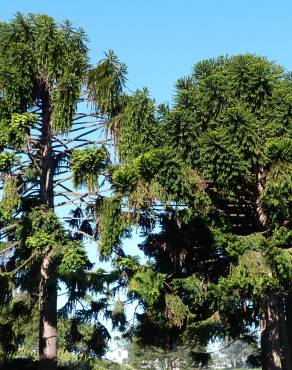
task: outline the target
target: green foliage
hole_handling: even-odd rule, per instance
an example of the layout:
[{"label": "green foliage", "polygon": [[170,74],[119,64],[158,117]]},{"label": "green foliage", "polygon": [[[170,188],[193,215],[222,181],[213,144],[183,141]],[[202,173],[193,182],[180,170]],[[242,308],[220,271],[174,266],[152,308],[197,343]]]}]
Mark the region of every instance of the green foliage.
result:
[{"label": "green foliage", "polygon": [[286,287],[283,289],[290,289],[291,276],[292,270],[292,231],[286,227],[277,227],[274,231],[269,242],[267,257],[274,275],[278,277],[277,278],[281,283],[280,287]]},{"label": "green foliage", "polygon": [[226,245],[224,247],[230,256],[238,258],[246,252],[246,251],[251,250],[262,252],[266,247],[265,239],[262,234],[258,233],[254,233],[254,234],[244,236],[224,235],[223,238],[225,237],[225,241]]},{"label": "green foliage", "polygon": [[173,109],[157,108],[146,92],[133,94],[120,116],[120,152],[123,162],[121,166],[112,169],[112,183],[115,194],[122,204],[126,204],[132,213],[131,219],[142,228],[145,239],[139,246],[151,261],[151,270],[133,265],[127,260],[121,259],[119,267],[123,267],[127,274],[130,295],[139,298],[145,309],[144,313],[137,316],[138,324],[134,333],[142,345],[151,344],[167,346],[182,342],[186,336],[197,339],[204,344],[215,337],[228,335],[233,338],[249,334],[250,328],[258,325],[258,319],[265,308],[266,296],[272,292],[282,297],[292,290],[289,284],[291,265],[291,243],[288,230],[291,223],[291,139],[291,79],[284,73],[283,68],[264,58],[249,53],[232,57],[222,57],[199,62],[191,75],[178,80]]},{"label": "green foliage", "polygon": [[189,309],[188,308],[182,301],[178,296],[171,294],[166,294],[165,296],[166,310],[166,316],[169,320],[171,324],[177,327],[181,328],[185,322],[186,319],[189,313]]},{"label": "green foliage", "polygon": [[12,113],[10,123],[8,119],[4,119],[0,120],[0,127],[1,131],[0,138],[0,145],[2,148],[4,147],[20,149],[25,142],[26,136],[29,135],[31,129],[37,120],[37,116],[32,113],[21,113],[23,114],[16,113]]},{"label": "green foliage", "polygon": [[[25,338],[27,333],[35,328],[31,315],[33,316],[34,310],[32,303],[27,294],[23,294],[17,293],[7,302],[2,301],[0,307],[0,360],[11,357],[18,349],[19,346],[23,344]],[[27,353],[22,353],[27,356]]]},{"label": "green foliage", "polygon": [[85,248],[79,241],[72,241],[68,240],[62,247],[62,258],[60,263],[58,267],[59,273],[62,275],[67,275],[73,272],[80,272],[86,270],[90,265]]},{"label": "green foliage", "polygon": [[222,279],[220,285],[223,292],[223,288],[232,291],[241,291],[248,295],[249,293],[253,297],[262,297],[266,296],[268,289],[275,288],[278,286],[278,282],[272,274],[270,269],[261,252],[249,250],[240,257],[236,266],[232,268],[227,279]]},{"label": "green foliage", "polygon": [[91,267],[84,247],[79,240],[73,240],[67,235],[55,213],[51,210],[46,209],[46,207],[34,207],[28,216],[25,223],[18,226],[17,232],[20,240],[33,252],[38,253],[42,253],[47,250],[51,250],[55,258],[59,259],[58,268],[58,272],[61,278],[67,280],[73,273],[80,273]]},{"label": "green foliage", "polygon": [[33,165],[27,169],[25,170],[24,175],[25,179],[30,182],[32,182],[36,181],[40,174],[38,168],[37,168]]},{"label": "green foliage", "polygon": [[72,119],[76,110],[79,97],[80,93],[80,77],[73,72],[65,72],[58,82],[58,88],[54,90],[52,96],[54,111],[53,118],[54,126],[55,130],[61,132],[65,132],[71,127],[72,123]]},{"label": "green foliage", "polygon": [[119,118],[119,144],[118,148],[121,159],[126,159],[133,158],[141,153],[148,151],[155,142],[158,134],[158,128],[154,101],[149,96],[148,89],[141,90],[143,91],[138,90],[131,96],[129,97],[126,105]]},{"label": "green foliage", "polygon": [[[52,281],[58,278],[67,284],[69,300],[60,312],[66,317],[74,311],[74,303],[85,298],[87,307],[75,311],[76,315],[70,322],[70,330],[64,329],[72,350],[81,355],[89,356],[102,355],[108,338],[107,330],[100,324],[91,325],[90,320],[107,308],[105,298],[96,301],[87,294],[91,287],[108,298],[110,284],[118,279],[122,286],[128,285],[130,298],[139,300],[146,311],[137,315],[137,326],[132,332],[145,344],[155,344],[169,349],[186,342],[186,338],[199,339],[204,344],[216,336],[237,337],[247,333],[257,324],[267,294],[272,291],[283,296],[291,291],[291,236],[288,228],[291,222],[291,125],[292,83],[281,67],[263,58],[250,54],[206,60],[197,64],[191,76],[179,80],[173,109],[155,106],[146,89],[127,96],[123,94],[127,69],[110,50],[105,59],[89,72],[84,32],[73,28],[69,22],[60,25],[46,15],[17,15],[11,23],[0,23],[0,168],[3,173],[4,189],[1,205],[1,221],[9,225],[15,216],[17,222],[16,231],[7,233],[7,244],[17,242],[8,261],[8,272],[17,271],[14,281],[33,296],[38,296],[40,262],[46,252],[52,262]],[[41,201],[53,205],[53,201],[34,194],[48,191],[53,199],[56,176],[62,173],[58,167],[62,161],[70,163],[75,187],[87,186],[90,194],[97,191],[98,175],[106,175],[109,154],[104,148],[68,149],[63,158],[61,151],[48,152],[46,146],[56,133],[70,132],[81,90],[85,85],[98,114],[115,138],[122,165],[112,169],[108,178],[112,183],[112,197],[98,199],[95,207],[87,207],[86,214],[97,221],[97,233],[89,223],[81,223],[82,211],[76,213],[72,224],[77,233],[67,233],[52,208],[39,205]],[[98,234],[101,259],[107,259],[115,251],[117,271],[107,276],[103,271],[87,274],[90,264],[77,232],[83,235],[88,231],[93,238]],[[26,140],[43,158],[27,156],[28,168],[24,175],[37,189],[19,198],[22,175],[17,178],[11,174],[16,158],[6,150],[23,150]],[[125,255],[122,249],[122,239],[128,236],[134,223],[142,227],[145,239],[140,246],[151,262],[141,266],[135,259]],[[0,323],[7,333],[0,340],[8,345],[4,352],[14,351],[12,311],[21,305],[9,306],[8,321]],[[106,312],[117,326],[124,326],[124,308],[121,304]],[[12,288],[0,276],[1,290],[7,308],[11,301]],[[31,130],[39,128],[43,136],[35,142],[28,140]],[[194,355],[201,356],[201,363],[208,361],[208,354],[197,351]],[[86,358],[85,366],[94,367],[93,363]],[[38,109],[42,110],[38,116],[29,113]],[[51,184],[47,175],[54,171]]]},{"label": "green foliage", "polygon": [[34,234],[26,239],[26,243],[28,247],[34,251],[41,251],[46,249],[46,247],[51,247],[55,245],[56,243],[56,238],[54,234],[49,234],[45,231],[44,230],[41,230],[34,232]]},{"label": "green foliage", "polygon": [[[97,138],[88,136],[97,130],[110,127],[109,118],[116,118],[128,100],[121,92],[125,82],[126,67],[120,63],[112,51],[107,54],[106,59],[92,70],[88,63],[86,37],[82,29],[75,29],[69,21],[60,24],[47,15],[35,14],[24,15],[17,13],[12,21],[0,23],[0,165],[2,193],[0,217],[1,224],[0,267],[0,287],[1,309],[7,310],[7,322],[0,322],[0,348],[6,341],[4,352],[9,355],[16,350],[20,356],[36,355],[38,348],[32,346],[32,341],[37,342],[37,336],[32,336],[29,344],[27,329],[40,334],[39,339],[45,343],[42,326],[37,321],[47,320],[46,315],[57,318],[56,308],[48,303],[63,283],[66,287],[66,302],[59,312],[66,319],[73,314],[76,321],[70,324],[68,343],[74,337],[70,350],[85,356],[85,367],[94,368],[95,364],[88,358],[103,355],[109,336],[108,332],[98,321],[102,311],[109,319],[112,312],[107,308],[110,286],[119,279],[117,272],[107,274],[101,271],[91,272],[93,265],[88,259],[83,240],[86,236],[97,240],[99,236],[96,225],[94,203],[98,196],[98,185],[100,178],[105,182],[108,178],[109,153],[104,147],[88,146]],[[12,312],[17,305],[12,305],[15,292],[26,292],[30,297],[34,310],[38,299],[40,309],[35,313],[37,325],[13,320]],[[128,222],[120,210],[116,209],[120,216],[117,220],[118,229],[112,237],[105,233],[105,242],[101,249],[101,258],[108,258],[124,231]],[[78,101],[96,103],[96,113],[77,113]],[[55,208],[64,204],[77,204],[69,218],[62,213],[65,208],[61,208],[61,214],[55,212]],[[79,198],[82,203],[79,207],[76,202],[79,190],[73,191],[70,170],[73,174],[73,185],[77,188],[87,185],[88,191]],[[121,312],[114,310],[113,315],[118,326],[125,325]],[[83,360],[79,357],[75,368],[81,368]],[[110,219],[100,217],[106,224]],[[7,333],[3,337],[2,328]],[[101,136],[106,144],[107,138]],[[20,345],[23,351],[17,351]],[[35,366],[33,362],[26,365]]]},{"label": "green foliage", "polygon": [[118,328],[119,330],[124,331],[126,327],[126,324],[125,307],[124,303],[120,300],[117,300],[114,305],[111,316],[113,329],[114,329]]},{"label": "green foliage", "polygon": [[232,139],[232,144],[234,144],[241,149],[240,150],[244,157],[244,159],[250,163],[250,167],[253,165],[257,164],[258,154],[259,154],[260,140],[261,127],[254,114],[247,109],[242,103],[237,105],[226,108],[218,118],[220,125],[226,129],[226,136]]},{"label": "green foliage", "polygon": [[161,296],[164,280],[165,282],[165,274],[161,274],[154,272],[150,267],[146,267],[138,270],[134,275],[130,281],[128,288],[130,293],[134,293],[142,298],[148,305],[152,306]]},{"label": "green foliage", "polygon": [[203,292],[202,291],[202,285],[200,281],[196,275],[192,275],[187,277],[174,279],[173,282],[174,287],[177,294],[179,294],[182,292],[186,293],[188,295],[189,299],[193,305],[200,302],[202,299]]},{"label": "green foliage", "polygon": [[[50,17],[46,15],[34,14],[27,16],[17,13],[15,19],[9,23],[2,23],[0,30],[0,82],[3,98],[11,112],[21,112],[32,106],[34,101],[40,96],[48,95],[48,91],[52,92],[53,97],[52,102],[53,125],[55,130],[65,132],[71,127],[73,115],[76,109],[76,104],[79,98],[82,83],[84,79],[84,74],[87,67],[87,49],[85,45],[85,37],[83,29],[74,30],[69,21],[59,25]],[[15,137],[18,144],[23,138]]]},{"label": "green foliage", "polygon": [[2,198],[0,202],[0,218],[2,222],[8,223],[11,219],[13,215],[13,214],[20,205],[20,200],[18,191],[17,186],[17,181],[15,177],[6,176],[4,180],[3,194]]},{"label": "green foliage", "polygon": [[131,221],[126,213],[122,211],[120,202],[118,198],[108,198],[104,197],[99,200],[96,205],[96,209],[98,220],[99,235],[100,235],[99,249],[100,257],[101,259],[108,258],[109,256],[115,248],[119,247],[122,238],[129,235],[129,228],[131,224]]},{"label": "green foliage", "polygon": [[283,162],[273,167],[270,172],[267,176],[265,188],[261,196],[261,201],[264,209],[267,214],[269,223],[272,225],[280,225],[292,219],[292,167],[291,163],[287,163],[287,164]]},{"label": "green foliage", "polygon": [[16,153],[10,152],[4,152],[0,153],[0,171],[3,172],[7,173],[8,171],[14,164],[17,160],[18,159],[15,154]]},{"label": "green foliage", "polygon": [[215,189],[223,191],[233,197],[249,183],[251,179],[251,174],[249,170],[249,163],[245,159],[238,146],[230,142],[228,134],[225,129],[219,129],[215,131],[209,131],[200,139],[201,149],[199,162],[199,166],[205,179],[213,185],[214,184]]},{"label": "green foliage", "polygon": [[130,364],[132,365],[134,369],[138,369],[147,368],[153,370],[161,369],[165,370],[169,370],[178,365],[181,370],[187,370],[199,367],[203,365],[199,360],[198,364],[193,357],[193,351],[195,347],[195,343],[190,342],[180,346],[174,347],[170,349],[164,349],[154,346],[145,346],[141,347],[137,342],[133,341],[128,345],[129,359]]},{"label": "green foliage", "polygon": [[275,137],[277,138],[272,138],[267,141],[266,146],[266,152],[268,159],[270,163],[276,163],[279,161],[291,162],[292,160],[292,139],[288,137]]},{"label": "green foliage", "polygon": [[[90,362],[91,359],[98,358],[104,355],[106,347],[106,343],[109,338],[109,334],[104,326],[98,323],[87,322],[83,322],[80,317],[76,316],[77,317],[66,318],[60,319],[60,339],[58,343],[60,349],[73,353],[78,356],[79,361]],[[68,353],[67,356],[73,360],[73,356]]]},{"label": "green foliage", "polygon": [[105,58],[99,62],[99,64],[88,73],[87,82],[90,91],[89,96],[96,105],[96,109],[102,113],[107,114],[111,117],[113,117],[119,113],[123,105],[123,99],[121,94],[126,81],[127,69],[126,65],[124,63],[120,63],[114,51],[110,50],[105,54]]},{"label": "green foliage", "polygon": [[[161,142],[167,143],[167,145],[171,146],[176,149],[176,153],[184,160],[189,164],[193,157],[197,155],[198,150],[196,140],[198,136],[200,129],[199,125],[196,120],[196,115],[192,113],[187,112],[179,106],[165,114],[164,120],[161,124]],[[190,91],[186,92],[184,89],[185,95],[181,91],[180,94],[184,96],[180,99],[186,100],[185,93],[190,100],[192,95]],[[189,102],[184,102],[179,103],[184,106],[192,103]]]},{"label": "green foliage", "polygon": [[[30,248],[37,249],[47,246],[52,247],[56,246],[61,244],[64,237],[64,231],[58,218],[54,211],[43,205],[33,207],[30,212],[26,216],[23,222],[18,225],[16,233],[18,240],[23,244],[27,244]],[[47,242],[49,241],[53,244],[51,245]]]},{"label": "green foliage", "polygon": [[228,78],[231,77],[231,83],[233,86],[234,95],[247,104],[252,111],[259,111],[265,104],[267,100],[271,97],[276,81],[280,79],[283,74],[283,68],[267,60],[266,58],[257,56],[250,54],[243,54],[230,58],[229,63],[225,64],[229,73]]},{"label": "green foliage", "polygon": [[128,196],[129,201],[129,205],[135,209],[145,208],[155,202],[160,200],[166,203],[173,201],[174,202],[179,200],[192,203],[195,207],[196,204],[208,204],[208,199],[204,191],[204,184],[196,173],[186,166],[178,159],[173,151],[167,148],[161,149],[154,149],[135,158],[113,171],[112,180],[113,185],[118,194]]},{"label": "green foliage", "polygon": [[87,186],[90,192],[97,190],[98,182],[98,176],[101,171],[105,169],[108,162],[108,153],[105,148],[95,147],[97,148],[78,149],[73,151],[71,159],[71,166],[70,168],[73,173],[73,182],[75,187],[77,188],[81,186]]}]

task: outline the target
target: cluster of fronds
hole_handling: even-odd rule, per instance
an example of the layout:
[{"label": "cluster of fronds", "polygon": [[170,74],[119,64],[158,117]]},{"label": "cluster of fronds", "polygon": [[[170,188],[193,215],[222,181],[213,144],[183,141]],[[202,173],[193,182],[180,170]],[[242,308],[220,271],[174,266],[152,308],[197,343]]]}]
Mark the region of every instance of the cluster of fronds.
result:
[{"label": "cluster of fronds", "polygon": [[71,165],[70,169],[73,174],[73,182],[75,187],[77,188],[81,186],[87,186],[90,192],[97,190],[98,184],[98,177],[102,170],[107,166],[109,157],[107,152],[105,148],[101,147],[95,148],[89,148],[82,150],[74,150],[71,157]]}]

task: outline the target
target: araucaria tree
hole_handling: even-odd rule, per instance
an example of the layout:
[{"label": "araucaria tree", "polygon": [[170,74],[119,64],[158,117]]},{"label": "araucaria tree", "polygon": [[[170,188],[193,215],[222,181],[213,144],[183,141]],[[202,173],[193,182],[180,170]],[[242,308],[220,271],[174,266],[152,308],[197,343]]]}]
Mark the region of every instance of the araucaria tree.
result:
[{"label": "araucaria tree", "polygon": [[[8,333],[13,324],[8,317],[25,311],[28,306],[38,306],[39,320],[39,352],[41,369],[57,369],[57,291],[61,282],[66,285],[68,301],[59,313],[67,316],[74,309],[75,315],[71,326],[79,340],[78,324],[96,318],[91,335],[87,340],[95,353],[102,354],[108,334],[106,330],[97,320],[99,313],[106,308],[106,293],[105,274],[101,271],[93,272],[82,239],[95,240],[97,235],[93,221],[99,185],[106,177],[106,171],[109,161],[107,146],[110,140],[104,134],[104,129],[110,116],[114,116],[118,110],[126,72],[125,66],[119,63],[113,52],[109,52],[104,60],[94,68],[89,65],[88,60],[85,34],[82,29],[75,30],[69,22],[58,24],[49,16],[32,14],[28,16],[17,14],[13,21],[0,24],[0,164],[2,195],[0,210],[1,238],[0,258],[1,311],[0,330],[3,341],[12,340]],[[88,295],[90,291],[100,292],[95,300]],[[95,111],[89,115],[87,102]]]},{"label": "araucaria tree", "polygon": [[[106,222],[101,230],[105,243],[119,243],[119,233],[115,239],[109,239],[110,232],[125,230],[123,226],[125,211],[133,224],[141,225],[146,240],[140,246],[150,261],[145,265],[139,265],[136,260],[126,256],[120,258],[118,265],[126,276],[130,297],[138,298],[144,309],[144,314],[137,314],[138,324],[134,331],[141,343],[172,348],[179,344],[195,342],[206,345],[211,338],[219,337],[255,341],[254,331],[260,328],[263,370],[291,369],[292,327],[292,251],[291,247],[292,141],[292,93],[291,75],[278,66],[261,57],[247,54],[228,58],[223,57],[199,62],[191,75],[178,81],[174,105],[171,110],[166,106],[156,107],[145,91],[138,91],[131,98],[119,117],[119,151],[123,164],[112,172],[112,181],[115,194],[111,201],[112,209],[119,210],[120,218],[113,212],[116,221]],[[207,359],[208,353],[194,353],[202,364]]]},{"label": "araucaria tree", "polygon": [[[291,369],[292,326],[291,167],[292,79],[280,66],[250,54],[228,58],[222,57],[198,63],[190,76],[179,80],[173,108],[162,105],[157,107],[146,90],[139,90],[127,97],[123,92],[126,70],[111,51],[95,68],[89,66],[83,30],[75,30],[68,21],[60,25],[46,15],[18,15],[11,23],[0,23],[0,167],[2,191],[0,210],[0,296],[1,300],[0,333],[0,350],[9,351],[13,350],[13,319],[32,308],[39,316],[39,342],[40,368],[54,370],[57,365],[57,292],[61,282],[65,286],[68,300],[59,313],[70,318],[72,342],[81,340],[80,324],[90,323],[85,341],[94,353],[101,355],[108,333],[97,319],[101,312],[112,318],[115,325],[124,324],[123,306],[121,302],[111,311],[107,304],[110,283],[127,288],[131,299],[137,300],[144,308],[131,332],[141,344],[169,349],[189,348],[194,359],[203,365],[208,359],[205,347],[211,338],[219,337],[255,341],[254,331],[260,328],[263,370]],[[125,253],[121,242],[134,225],[139,225],[146,236],[141,248],[149,259],[144,265]],[[100,258],[109,258],[114,253],[115,272],[106,274],[101,270],[93,271],[84,246],[84,239],[99,240]],[[113,141],[121,162],[119,166],[111,165],[108,145]],[[111,183],[112,189],[101,196],[102,183]]]}]

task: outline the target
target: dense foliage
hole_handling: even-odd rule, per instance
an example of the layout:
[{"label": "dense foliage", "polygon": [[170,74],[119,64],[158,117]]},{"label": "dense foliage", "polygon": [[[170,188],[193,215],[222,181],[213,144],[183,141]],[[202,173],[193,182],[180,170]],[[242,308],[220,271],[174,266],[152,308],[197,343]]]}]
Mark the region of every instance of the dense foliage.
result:
[{"label": "dense foliage", "polygon": [[[158,349],[163,354],[187,348],[186,366],[205,365],[210,358],[206,348],[209,341],[218,338],[240,339],[256,344],[256,330],[261,327],[262,369],[279,368],[291,369],[292,297],[291,287],[292,271],[291,233],[292,173],[292,78],[281,67],[264,58],[249,54],[205,60],[196,64],[191,75],[177,80],[174,104],[157,106],[145,88],[126,96],[123,90],[126,79],[126,67],[111,50],[94,68],[88,64],[85,31],[74,29],[69,22],[58,24],[49,16],[17,14],[14,21],[0,24],[0,172],[1,179],[0,243],[0,355],[4,357],[18,350],[26,341],[29,312],[39,316],[39,352],[41,369],[56,369],[57,318],[64,335],[59,337],[59,347],[82,356],[94,357],[103,355],[109,334],[99,320],[101,315],[111,319],[115,328],[125,329],[124,303],[110,304],[119,288],[127,288],[129,302],[138,302],[141,307],[127,333],[139,345]],[[144,239],[140,246],[148,260],[142,264],[123,247],[123,241],[135,227],[140,227]],[[98,242],[100,259],[112,259],[113,271],[94,270],[85,248],[85,239]],[[66,301],[57,314],[57,293],[61,285],[66,288]],[[86,101],[93,108],[91,114],[77,111]],[[107,145],[112,143],[119,158],[118,164],[110,162],[113,151]]]},{"label": "dense foliage", "polygon": [[[121,256],[118,265],[126,272],[130,297],[138,299],[144,308],[144,313],[137,314],[138,326],[132,329],[142,344],[171,347],[191,339],[206,345],[210,339],[220,336],[256,341],[252,330],[264,321],[268,327],[267,312],[271,301],[276,299],[278,307],[273,321],[287,331],[288,319],[281,312],[289,312],[290,307],[292,259],[291,248],[291,135],[292,131],[291,100],[292,79],[281,67],[261,57],[247,54],[228,58],[221,57],[196,63],[191,75],[179,80],[173,107],[162,106],[156,107],[151,99],[140,92],[133,93],[133,101],[120,114],[120,155],[123,161],[119,168],[113,168],[112,181],[116,199],[120,199],[122,213],[126,212],[136,225],[141,226],[146,240],[139,246],[149,258],[148,264],[139,267],[135,262],[129,263],[129,257]],[[288,368],[287,342],[280,342],[282,366]],[[265,349],[262,331],[262,352],[269,351],[276,344],[271,342]],[[284,326],[278,323],[284,319]]]},{"label": "dense foliage", "polygon": [[[100,187],[109,177],[110,154],[106,146],[111,143],[105,136],[110,117],[114,117],[118,104],[115,100],[121,95],[125,80],[126,67],[120,63],[114,53],[110,52],[95,67],[89,66],[85,32],[81,29],[75,29],[69,21],[60,24],[47,15],[35,14],[23,15],[18,12],[12,21],[0,23],[0,177],[1,185],[0,242],[0,359],[18,352],[31,338],[28,328],[32,325],[39,334],[39,345],[29,346],[30,356],[39,354],[41,369],[56,369],[57,319],[61,330],[63,320],[69,323],[66,330],[66,350],[94,357],[103,356],[110,335],[100,320],[103,315],[108,319],[113,316],[110,304],[110,285],[117,279],[117,275],[94,268],[94,264],[89,260],[85,246],[85,240],[98,242],[98,234],[96,204],[100,199]],[[61,289],[63,306],[57,311],[57,295]],[[120,314],[115,320],[117,327],[123,318]],[[33,324],[29,317],[33,312],[37,319]],[[89,101],[92,111],[85,108]]]}]

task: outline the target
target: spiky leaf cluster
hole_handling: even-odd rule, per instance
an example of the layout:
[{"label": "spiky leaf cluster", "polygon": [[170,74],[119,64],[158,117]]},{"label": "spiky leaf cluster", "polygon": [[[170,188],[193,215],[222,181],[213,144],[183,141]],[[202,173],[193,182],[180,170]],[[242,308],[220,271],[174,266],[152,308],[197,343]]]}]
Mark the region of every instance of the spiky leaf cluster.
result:
[{"label": "spiky leaf cluster", "polygon": [[87,82],[90,89],[89,95],[96,104],[96,109],[102,113],[107,114],[111,117],[117,116],[123,106],[123,99],[122,92],[126,81],[127,69],[126,65],[124,63],[120,63],[116,55],[112,49],[105,54],[105,58],[98,63],[96,67],[89,72],[87,78]]},{"label": "spiky leaf cluster", "polygon": [[17,181],[15,177],[5,176],[3,189],[3,193],[2,198],[0,202],[0,219],[2,223],[8,223],[11,219],[14,213],[20,205],[21,203],[17,189]]},{"label": "spiky leaf cluster", "polygon": [[37,119],[36,115],[32,113],[23,113],[21,114],[17,113],[13,113],[10,119],[8,118],[4,118],[0,120],[0,127],[1,131],[0,142],[0,146],[2,149],[5,148],[20,149],[25,142],[26,137],[30,132],[30,128],[36,123]]},{"label": "spiky leaf cluster", "polygon": [[[9,305],[12,298],[12,289],[28,293],[34,305],[39,298],[37,313],[40,317],[40,348],[44,345],[51,345],[50,340],[46,342],[41,323],[47,314],[56,322],[57,311],[55,305],[48,306],[48,301],[56,299],[59,286],[66,287],[65,305],[59,311],[61,316],[67,317],[74,313],[80,324],[76,331],[80,333],[82,325],[95,320],[95,324],[82,334],[88,347],[92,348],[92,354],[102,355],[109,334],[98,321],[102,311],[110,319],[111,311],[107,306],[109,286],[118,279],[118,275],[92,271],[93,265],[88,258],[84,243],[85,238],[96,241],[99,237],[94,204],[98,198],[98,185],[106,182],[109,177],[107,173],[110,154],[101,143],[110,144],[104,132],[109,126],[109,118],[117,118],[127,99],[122,92],[125,81],[126,68],[111,50],[95,69],[88,64],[86,37],[82,29],[75,29],[68,20],[60,24],[47,15],[37,14],[22,15],[18,12],[12,21],[0,23],[0,165],[2,194],[0,218],[1,229],[0,268],[0,293],[5,299],[1,300],[1,305]],[[116,221],[122,224],[113,238],[108,234],[108,241],[100,255],[110,257],[113,242],[118,244],[119,234],[125,227],[124,216]],[[8,280],[14,282],[13,286],[6,284]],[[70,204],[74,208],[66,214]],[[92,290],[98,297],[91,296]],[[77,309],[82,301],[82,309]],[[95,110],[90,110],[94,104]]]},{"label": "spiky leaf cluster", "polygon": [[149,97],[149,93],[147,89],[135,91],[127,100],[127,103],[119,117],[119,130],[118,134],[119,142],[118,148],[120,157],[124,159],[134,158],[138,154],[148,151],[155,142],[159,135],[158,131],[156,110],[154,100]]},{"label": "spiky leaf cluster", "polygon": [[49,91],[53,95],[49,98],[53,114],[54,130],[65,132],[71,127],[73,115],[76,110],[76,105],[80,95],[81,85],[84,80],[84,73],[87,67],[87,49],[85,45],[86,38],[82,29],[75,31],[69,21],[59,25],[49,16],[34,14],[26,16],[18,13],[11,23],[2,23],[0,27],[0,47],[1,51],[0,68],[1,103],[5,108],[7,119],[13,113],[22,113],[34,105],[37,99],[43,98]]},{"label": "spiky leaf cluster", "polygon": [[[136,334],[144,344],[168,345],[189,336],[206,344],[211,337],[228,335],[232,338],[249,335],[250,328],[258,323],[258,316],[265,308],[267,294],[273,293],[284,299],[291,290],[288,286],[290,275],[291,259],[290,246],[285,242],[291,222],[290,150],[291,128],[291,81],[280,67],[264,58],[249,54],[232,57],[221,57],[197,63],[190,76],[179,80],[173,108],[163,110],[162,116],[151,123],[146,119],[155,115],[155,106],[148,110],[137,109],[146,120],[140,120],[132,107],[132,126],[125,120],[120,120],[121,143],[125,134],[124,161],[121,167],[113,170],[112,179],[113,187],[122,202],[126,203],[136,217],[132,217],[142,228],[146,240],[139,246],[151,260],[153,281],[164,273],[165,277],[154,300],[149,300],[143,292],[155,293],[155,287],[151,287],[145,275],[135,284],[137,266],[127,267],[129,283],[136,286],[135,293],[144,304],[145,312],[137,316],[139,323]],[[164,341],[159,341],[152,333],[163,333]],[[275,248],[275,237],[282,230],[279,244]],[[148,135],[148,151],[141,141]],[[153,126],[158,136],[152,135]],[[182,282],[193,281],[193,286]],[[159,225],[160,231],[154,228]],[[146,133],[140,127],[145,127]]]},{"label": "spiky leaf cluster", "polygon": [[89,191],[93,191],[97,189],[98,183],[98,176],[105,168],[108,163],[109,156],[107,150],[104,148],[97,147],[97,148],[78,149],[73,151],[71,158],[71,165],[70,169],[73,173],[73,181],[76,188],[83,186],[88,186]]},{"label": "spiky leaf cluster", "polygon": [[104,197],[99,199],[96,205],[96,210],[98,217],[98,225],[100,238],[99,247],[100,258],[103,259],[109,258],[112,252],[120,246],[123,237],[129,236],[129,230],[132,222],[127,213],[123,211],[119,199]]}]

